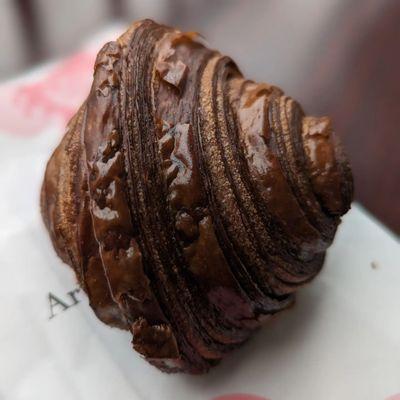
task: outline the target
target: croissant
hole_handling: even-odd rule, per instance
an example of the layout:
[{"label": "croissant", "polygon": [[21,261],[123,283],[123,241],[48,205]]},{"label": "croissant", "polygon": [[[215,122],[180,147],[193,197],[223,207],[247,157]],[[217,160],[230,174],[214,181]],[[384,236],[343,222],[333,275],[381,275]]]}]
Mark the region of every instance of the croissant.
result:
[{"label": "croissant", "polygon": [[69,123],[66,134],[48,162],[41,194],[41,207],[44,220],[58,255],[72,267],[98,318],[106,324],[131,331],[133,347],[150,363],[166,372],[204,373],[248,339],[267,318],[292,305],[296,290],[314,277],[321,269],[327,247],[331,244],[341,216],[349,209],[353,192],[351,170],[332,128],[330,119],[306,116],[298,103],[274,86],[246,80],[231,59],[205,47],[198,36],[145,20],[134,23],[120,38],[102,47],[95,62],[93,84],[86,100]]}]

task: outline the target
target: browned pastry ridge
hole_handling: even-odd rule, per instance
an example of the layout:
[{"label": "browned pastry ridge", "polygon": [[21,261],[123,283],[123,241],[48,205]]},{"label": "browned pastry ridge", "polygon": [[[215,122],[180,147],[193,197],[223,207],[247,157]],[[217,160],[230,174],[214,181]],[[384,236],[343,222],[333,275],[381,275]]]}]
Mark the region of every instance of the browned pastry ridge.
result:
[{"label": "browned pastry ridge", "polygon": [[99,52],[94,68],[93,84],[87,99],[70,122],[64,137],[48,163],[42,190],[41,203],[43,217],[58,255],[72,267],[98,318],[109,325],[131,330],[133,337],[133,347],[151,363],[164,371],[198,373],[204,372],[249,338],[265,319],[292,304],[295,291],[315,276],[322,266],[326,249],[331,244],[341,216],[349,209],[353,190],[351,171],[332,129],[330,119],[305,116],[299,104],[276,87],[244,79],[233,60],[198,43],[197,36],[144,20],[134,24],[117,41],[108,43]]}]

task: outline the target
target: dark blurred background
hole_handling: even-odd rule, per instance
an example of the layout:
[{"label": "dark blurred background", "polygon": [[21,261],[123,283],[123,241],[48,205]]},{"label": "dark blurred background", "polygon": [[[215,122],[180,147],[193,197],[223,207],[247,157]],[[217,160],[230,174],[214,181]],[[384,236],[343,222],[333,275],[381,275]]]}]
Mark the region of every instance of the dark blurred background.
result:
[{"label": "dark blurred background", "polygon": [[282,87],[286,92],[300,101],[308,113],[320,115],[327,114],[333,117],[336,129],[343,142],[352,162],[356,186],[356,199],[395,232],[400,232],[400,0],[114,0],[0,0],[0,79],[4,80],[38,63],[73,53],[85,39],[115,21],[129,22],[136,19],[147,17],[188,30],[199,31],[206,37],[210,45],[231,56],[238,64],[246,76],[255,80],[271,82]]}]

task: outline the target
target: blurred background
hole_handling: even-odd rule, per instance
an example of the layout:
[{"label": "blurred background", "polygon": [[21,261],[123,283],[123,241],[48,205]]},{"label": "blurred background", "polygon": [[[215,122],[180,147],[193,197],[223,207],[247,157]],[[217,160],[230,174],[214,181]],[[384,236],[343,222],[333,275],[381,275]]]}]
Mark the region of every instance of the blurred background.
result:
[{"label": "blurred background", "polygon": [[400,0],[113,0],[0,0],[0,80],[5,81],[43,62],[72,55],[86,39],[116,22],[127,24],[133,20],[146,17],[187,30],[202,32],[211,46],[231,56],[238,64],[245,76],[260,81],[266,81],[280,86],[290,95],[300,101],[308,114],[333,116],[336,129],[344,144],[351,161],[355,178],[357,200],[396,233],[400,235]]}]

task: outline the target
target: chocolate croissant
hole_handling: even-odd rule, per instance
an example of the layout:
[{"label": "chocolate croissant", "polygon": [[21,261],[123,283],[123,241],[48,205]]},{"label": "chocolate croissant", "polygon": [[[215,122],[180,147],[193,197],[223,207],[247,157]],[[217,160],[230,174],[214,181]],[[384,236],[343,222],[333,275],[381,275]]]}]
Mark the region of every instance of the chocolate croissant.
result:
[{"label": "chocolate croissant", "polygon": [[102,48],[95,61],[93,84],[86,100],[69,123],[66,134],[48,162],[41,197],[42,215],[58,255],[72,267],[98,318],[106,324],[132,331],[134,349],[155,366],[166,372],[203,373],[248,339],[264,320],[292,304],[296,290],[314,277],[322,267],[325,251],[332,241],[341,216],[350,208],[353,186],[350,168],[332,128],[330,119],[306,116],[299,104],[277,87],[246,80],[231,59],[204,46],[195,33],[185,33],[147,20],[133,24],[121,37]]}]

